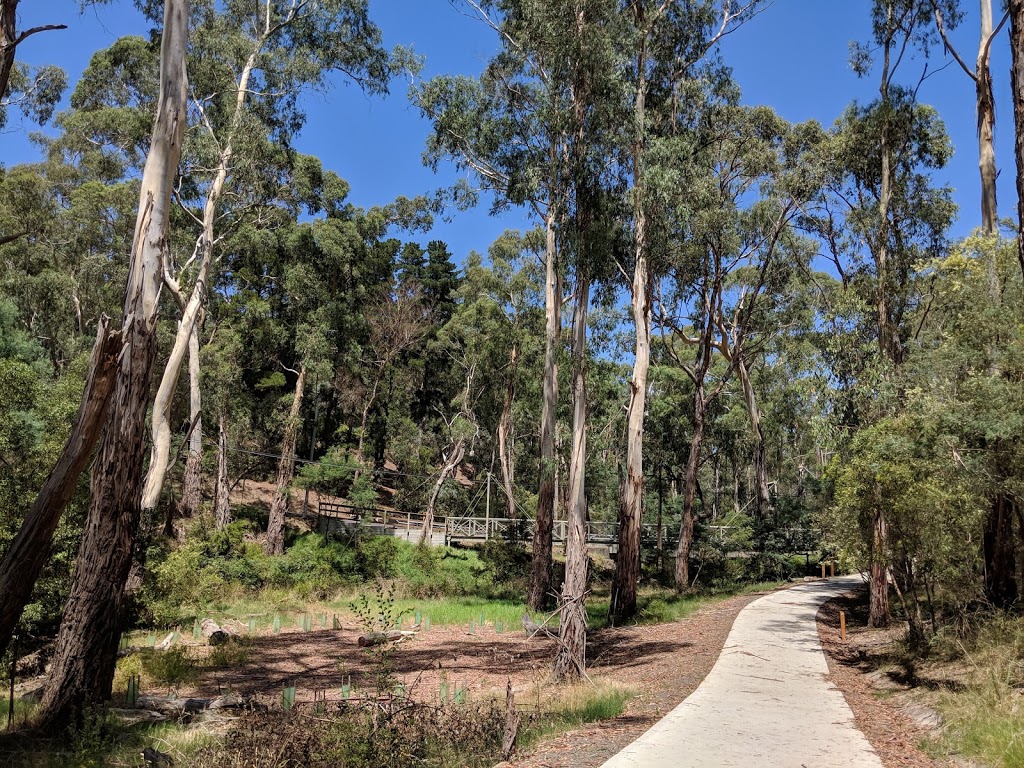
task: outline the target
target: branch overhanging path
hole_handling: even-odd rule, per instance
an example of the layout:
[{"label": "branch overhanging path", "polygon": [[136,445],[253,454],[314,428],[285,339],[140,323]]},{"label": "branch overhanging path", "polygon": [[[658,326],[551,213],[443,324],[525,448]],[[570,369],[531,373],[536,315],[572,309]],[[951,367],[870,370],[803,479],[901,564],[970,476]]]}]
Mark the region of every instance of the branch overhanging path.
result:
[{"label": "branch overhanging path", "polygon": [[821,604],[864,583],[860,575],[807,583],[768,595],[748,605],[737,617],[717,663],[695,692],[633,743],[604,763],[603,768],[721,768],[755,766],[763,768],[796,768],[840,763],[847,768],[882,768],[882,762],[854,722],[853,713],[840,691],[826,679],[829,670],[817,635],[816,614]]}]

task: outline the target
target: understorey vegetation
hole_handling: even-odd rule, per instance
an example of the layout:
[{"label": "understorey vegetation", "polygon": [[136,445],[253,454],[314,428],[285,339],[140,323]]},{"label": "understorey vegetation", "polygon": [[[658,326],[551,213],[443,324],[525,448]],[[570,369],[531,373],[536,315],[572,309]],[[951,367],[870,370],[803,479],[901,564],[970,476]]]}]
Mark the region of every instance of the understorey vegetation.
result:
[{"label": "understorey vegetation", "polygon": [[[867,574],[869,628],[899,635],[907,675],[941,658],[971,671],[948,691],[946,739],[994,764],[1015,760],[1024,528],[1024,0],[859,0],[862,38],[850,44],[850,93],[833,115],[793,107],[791,82],[772,105],[746,97],[738,74],[751,50],[767,62],[767,14],[788,12],[803,40],[821,39],[812,19],[764,0],[455,0],[440,12],[476,26],[481,53],[450,75],[406,45],[388,47],[397,10],[361,0],[0,0],[0,131],[32,132],[30,148],[0,163],[0,656],[9,675],[10,753],[28,762],[137,763],[170,751],[197,765],[486,765],[564,725],[617,714],[632,692],[591,679],[588,646],[623,629],[685,618],[709,601],[834,572]],[[528,668],[551,683],[549,699],[510,706],[503,690],[440,706],[406,694],[414,669],[397,682],[390,665],[431,626],[537,637],[551,653]],[[381,683],[371,701],[299,700],[285,670],[254,693],[236,675],[287,658],[313,630],[367,643]],[[401,112],[416,134],[325,146],[322,129],[358,121],[344,90]],[[72,41],[84,67],[71,76],[29,54],[41,36]],[[408,143],[437,177],[432,189],[388,165]],[[126,10],[127,34],[95,41],[87,15]],[[930,102],[959,78],[969,131]],[[135,723],[152,688],[175,713],[176,724]],[[371,159],[379,186],[341,176],[350,158]],[[239,719],[203,729],[198,722],[215,699]],[[955,152],[969,154],[979,187],[956,175]],[[409,652],[425,673],[441,663]],[[496,237],[489,214],[512,224]]]}]

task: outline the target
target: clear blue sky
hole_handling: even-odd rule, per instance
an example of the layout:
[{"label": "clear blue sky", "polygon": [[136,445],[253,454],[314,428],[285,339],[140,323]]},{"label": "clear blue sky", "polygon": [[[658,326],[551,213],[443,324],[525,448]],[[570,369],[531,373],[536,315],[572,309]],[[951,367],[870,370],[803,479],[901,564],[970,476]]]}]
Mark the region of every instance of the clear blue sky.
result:
[{"label": "clear blue sky", "polygon": [[[852,99],[870,100],[876,92],[874,79],[858,80],[848,66],[848,46],[852,40],[866,40],[869,33],[869,0],[776,0],[757,20],[725,40],[723,51],[742,88],[746,104],[769,104],[790,121],[816,119],[829,125]],[[339,81],[325,94],[312,94],[306,101],[309,122],[296,143],[301,151],[316,155],[352,184],[351,201],[364,206],[386,203],[399,194],[416,195],[452,180],[452,173],[435,175],[421,165],[421,153],[428,126],[407,103],[404,83],[394,83],[390,97],[372,99]],[[425,77],[443,73],[477,74],[496,49],[495,35],[482,24],[460,13],[446,0],[371,0],[371,14],[383,31],[387,45],[409,44],[426,57]],[[19,9],[21,28],[46,23],[66,23],[70,29],[33,36],[19,48],[19,59],[32,64],[54,63],[65,68],[73,85],[93,53],[125,34],[145,34],[147,26],[128,0],[79,12],[78,0],[24,0]],[[978,223],[978,180],[972,83],[955,63],[925,81],[919,98],[937,107],[957,149],[952,162],[936,178],[955,187],[961,210],[954,234],[964,235]],[[1000,213],[1006,217],[1015,213],[1012,119],[1010,100],[1008,44],[1005,29],[992,51],[997,107],[997,158],[1000,169]],[[446,240],[460,262],[471,248],[482,252],[505,228],[523,226],[526,218],[513,212],[499,219],[488,216],[486,204],[475,210],[457,214],[452,223],[439,223],[431,236]],[[0,162],[7,164],[37,159],[38,153],[28,140],[29,128],[14,119],[0,136]],[[953,36],[965,60],[974,61],[977,49],[977,3],[966,2],[968,16]],[[916,78],[922,69],[920,60],[905,66],[906,78]],[[936,50],[930,67],[936,69],[948,61]]]}]

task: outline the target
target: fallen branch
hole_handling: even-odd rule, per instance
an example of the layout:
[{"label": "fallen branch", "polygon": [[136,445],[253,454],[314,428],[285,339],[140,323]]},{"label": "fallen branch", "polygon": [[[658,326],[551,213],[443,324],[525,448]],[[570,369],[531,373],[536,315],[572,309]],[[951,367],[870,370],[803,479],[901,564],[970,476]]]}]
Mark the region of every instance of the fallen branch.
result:
[{"label": "fallen branch", "polygon": [[402,640],[406,638],[415,636],[418,632],[407,630],[390,630],[382,632],[370,632],[360,636],[357,641],[359,647],[365,647],[378,645],[390,642],[394,642]]}]

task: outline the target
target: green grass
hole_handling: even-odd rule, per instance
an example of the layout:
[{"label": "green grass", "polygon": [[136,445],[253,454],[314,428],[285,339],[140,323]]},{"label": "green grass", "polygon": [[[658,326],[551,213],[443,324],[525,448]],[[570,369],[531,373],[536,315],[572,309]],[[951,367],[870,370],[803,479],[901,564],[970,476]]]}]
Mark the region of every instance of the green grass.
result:
[{"label": "green grass", "polygon": [[539,715],[520,733],[518,744],[522,748],[584,724],[612,719],[620,715],[635,692],[617,682],[601,678],[596,678],[591,681],[568,686],[539,686],[530,694],[518,698],[519,705],[534,709]]},{"label": "green grass", "polygon": [[[760,582],[713,588],[705,588],[695,594],[679,594],[668,588],[644,588],[640,590],[637,601],[638,613],[629,623],[634,624],[647,624],[668,623],[686,618],[706,606],[734,596],[772,590],[788,582]],[[592,630],[608,626],[608,596],[599,594],[592,597],[587,601],[588,625]]]},{"label": "green grass", "polygon": [[986,765],[1001,768],[1024,768],[1024,705],[1020,691],[1024,685],[1024,617],[997,614],[986,617],[974,630],[972,635],[957,643],[960,656],[971,666],[963,690],[944,692],[937,703],[945,723],[940,746],[950,752],[965,755]]},{"label": "green grass", "polygon": [[[17,725],[31,718],[32,715],[37,707],[37,702],[33,701],[27,702],[21,701],[19,695],[16,694],[14,701],[14,724]],[[0,732],[7,727],[9,712],[9,700],[8,696],[9,692],[5,687],[0,705]]]}]

